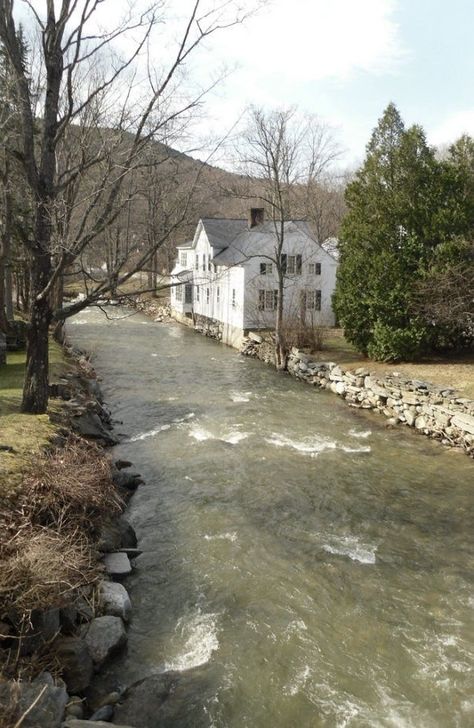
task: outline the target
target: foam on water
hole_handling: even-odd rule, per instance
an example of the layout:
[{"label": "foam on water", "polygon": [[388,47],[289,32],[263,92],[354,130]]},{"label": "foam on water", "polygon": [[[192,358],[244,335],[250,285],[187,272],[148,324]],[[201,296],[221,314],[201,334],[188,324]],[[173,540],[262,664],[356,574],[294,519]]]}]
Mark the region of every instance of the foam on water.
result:
[{"label": "foam on water", "polygon": [[330,451],[339,450],[346,453],[368,453],[372,451],[370,446],[363,446],[353,447],[349,445],[340,444],[335,441],[327,440],[319,436],[306,437],[301,440],[292,439],[284,435],[277,433],[272,433],[271,438],[265,438],[266,442],[277,447],[286,447],[290,448],[314,458],[324,451]]},{"label": "foam on water", "polygon": [[219,646],[218,633],[218,614],[214,613],[203,614],[199,609],[194,614],[181,617],[176,626],[174,641],[177,647],[175,655],[168,660],[163,667],[165,671],[171,670],[184,671],[207,663]]},{"label": "foam on water", "polygon": [[202,428],[196,426],[189,432],[189,436],[193,438],[199,442],[206,441],[210,439],[215,439],[214,435],[208,431]]},{"label": "foam on water", "polygon": [[225,442],[235,445],[244,440],[249,436],[249,433],[241,432],[232,432],[227,435],[221,439]]},{"label": "foam on water", "polygon": [[376,563],[376,556],[377,546],[371,546],[361,543],[358,538],[351,536],[335,537],[330,539],[330,543],[323,545],[323,550],[329,553],[337,555],[346,556],[355,561],[365,564],[372,564]]},{"label": "foam on water", "polygon": [[195,413],[191,412],[180,418],[176,418],[171,424],[167,423],[152,429],[148,431],[143,432],[129,438],[129,442],[134,442],[144,440],[155,436],[160,433],[164,431],[170,430],[173,424],[181,424],[195,417]]},{"label": "foam on water", "polygon": [[134,442],[144,440],[155,436],[161,432],[171,429],[171,424],[165,424],[146,432],[138,434],[129,438],[129,442]]},{"label": "foam on water", "polygon": [[352,447],[343,445],[339,448],[344,452],[347,453],[367,453],[371,452],[371,448],[370,446]]},{"label": "foam on water", "polygon": [[303,619],[296,619],[289,622],[285,630],[285,635],[287,640],[291,638],[291,637],[295,635],[300,636],[307,631],[307,626]]},{"label": "foam on water", "polygon": [[369,437],[372,433],[372,431],[370,430],[363,431],[359,431],[355,429],[351,429],[348,434],[353,437],[361,439],[365,439]]},{"label": "foam on water", "polygon": [[284,694],[291,696],[298,694],[305,686],[311,674],[311,670],[309,665],[305,665],[305,667],[297,672],[295,676],[283,689]]},{"label": "foam on water", "polygon": [[213,535],[205,534],[204,539],[208,541],[221,540],[226,540],[232,542],[237,542],[237,532],[233,532],[227,532],[220,534]]},{"label": "foam on water", "polygon": [[251,392],[233,392],[230,396],[231,400],[236,403],[245,403],[250,401]]},{"label": "foam on water", "polygon": [[266,442],[277,447],[288,447],[297,451],[314,457],[326,450],[333,450],[337,448],[337,443],[333,441],[328,441],[318,437],[308,438],[298,441],[274,432],[270,438],[265,438]]},{"label": "foam on water", "polygon": [[[209,440],[218,440],[233,445],[237,445],[248,437],[250,433],[233,430],[219,437],[207,429],[204,428],[197,424],[189,431],[189,436],[193,438],[199,442],[203,442]],[[238,423],[235,427],[239,427]]]}]

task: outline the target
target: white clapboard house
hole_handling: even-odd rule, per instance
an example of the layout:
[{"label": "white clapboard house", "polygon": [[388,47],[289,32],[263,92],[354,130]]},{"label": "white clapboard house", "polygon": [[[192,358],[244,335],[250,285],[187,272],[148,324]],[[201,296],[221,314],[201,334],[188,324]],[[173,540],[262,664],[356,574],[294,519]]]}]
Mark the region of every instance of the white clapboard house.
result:
[{"label": "white clapboard house", "polygon": [[[247,332],[274,328],[275,324],[278,280],[275,268],[276,235],[274,221],[265,221],[262,208],[251,208],[249,219],[200,219],[193,240],[178,247],[178,260],[172,272],[171,305],[172,314],[176,319],[214,335],[225,343],[238,347]],[[304,319],[316,325],[331,326],[335,323],[331,300],[335,285],[337,260],[315,240],[305,222],[296,220],[284,222],[283,263],[285,267],[284,288],[284,314],[287,321]]]}]

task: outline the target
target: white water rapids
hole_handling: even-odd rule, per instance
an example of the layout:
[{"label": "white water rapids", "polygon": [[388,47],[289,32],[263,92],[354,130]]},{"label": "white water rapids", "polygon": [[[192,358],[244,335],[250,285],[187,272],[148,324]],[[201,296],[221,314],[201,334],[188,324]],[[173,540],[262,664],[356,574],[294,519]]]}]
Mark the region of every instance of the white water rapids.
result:
[{"label": "white water rapids", "polygon": [[101,679],[111,688],[166,670],[195,670],[206,679],[206,691],[197,691],[199,709],[187,714],[185,704],[175,727],[256,728],[462,728],[474,725],[474,627],[473,462],[409,431],[385,429],[381,418],[352,410],[333,395],[310,388],[177,325],[156,324],[140,315],[108,322],[99,312],[85,311],[67,326],[72,343],[90,351],[121,439],[114,456],[132,460],[145,479],[132,500],[129,513],[144,552],[127,582],[134,608],[127,652],[111,664]]}]

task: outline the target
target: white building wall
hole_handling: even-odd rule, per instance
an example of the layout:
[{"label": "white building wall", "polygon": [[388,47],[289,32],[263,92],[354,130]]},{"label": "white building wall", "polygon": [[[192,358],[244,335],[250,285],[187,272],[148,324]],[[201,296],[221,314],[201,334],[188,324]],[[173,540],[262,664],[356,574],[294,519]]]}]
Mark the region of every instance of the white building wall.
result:
[{"label": "white building wall", "polygon": [[[283,250],[289,256],[302,255],[302,274],[286,274],[284,282],[284,313],[286,317],[300,316],[300,291],[321,291],[321,311],[307,311],[307,320],[311,319],[316,325],[331,326],[335,325],[335,317],[332,308],[332,296],[336,281],[337,262],[313,240],[299,232],[286,233]],[[270,264],[269,257],[274,257],[274,250],[269,248],[267,257],[250,258],[245,264],[245,297],[244,328],[274,328],[276,316],[275,311],[259,310],[259,290],[278,290],[278,280],[275,264],[272,263],[272,275],[262,275],[260,271],[261,263]],[[321,274],[309,273],[309,265],[321,265]]]},{"label": "white building wall", "polygon": [[[216,267],[210,262],[218,252],[209,243],[205,230],[201,228],[197,238],[195,248],[187,251],[187,266],[193,281],[193,313],[222,322],[231,327],[241,330],[243,326],[244,296],[244,269],[239,266],[228,268],[221,266]],[[180,268],[179,261],[174,270],[175,274]],[[175,308],[183,310],[178,301]],[[182,249],[178,254],[178,262],[180,256]],[[172,297],[172,308],[174,299]]]},{"label": "white building wall", "polygon": [[[193,304],[186,304],[184,285],[182,301],[177,300],[175,288],[171,292],[171,306],[176,313],[182,316],[194,314],[223,323],[223,342],[238,346],[244,330],[275,327],[276,310],[260,310],[259,305],[259,290],[275,291],[278,286],[275,266],[272,262],[272,272],[262,275],[260,263],[270,264],[275,254],[273,236],[255,231],[251,247],[268,255],[249,257],[240,264],[232,266],[215,265],[211,262],[219,250],[211,247],[204,228],[200,224],[192,247],[178,250],[178,261],[173,271],[176,280],[187,280],[193,283]],[[284,302],[284,312],[288,321],[301,315],[301,291],[321,291],[321,310],[306,309],[306,321],[318,325],[331,326],[335,324],[331,300],[336,280],[337,261],[302,231],[297,228],[286,232],[283,252],[290,256],[302,255],[302,273],[286,274],[285,279]],[[322,273],[310,272],[310,265],[320,264]],[[184,252],[186,260],[181,259]]]}]

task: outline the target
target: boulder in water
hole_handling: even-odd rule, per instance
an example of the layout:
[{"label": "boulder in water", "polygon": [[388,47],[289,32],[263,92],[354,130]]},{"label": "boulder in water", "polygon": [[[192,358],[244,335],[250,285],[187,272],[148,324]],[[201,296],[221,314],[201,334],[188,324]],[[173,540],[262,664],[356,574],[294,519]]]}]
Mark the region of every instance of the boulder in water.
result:
[{"label": "boulder in water", "polygon": [[114,616],[103,616],[94,619],[85,629],[83,636],[93,660],[96,665],[100,666],[115,653],[126,645],[127,637],[122,619]]},{"label": "boulder in water", "polygon": [[129,723],[138,728],[172,728],[181,725],[191,725],[195,728],[200,728],[209,725],[209,716],[205,711],[206,700],[211,701],[215,693],[216,681],[215,670],[204,667],[197,667],[186,671],[170,671],[148,677],[130,686],[125,693],[123,702],[115,707],[114,720],[118,723]]}]

